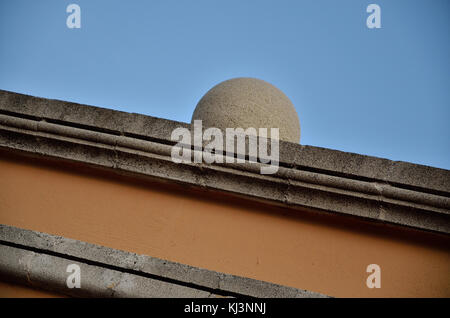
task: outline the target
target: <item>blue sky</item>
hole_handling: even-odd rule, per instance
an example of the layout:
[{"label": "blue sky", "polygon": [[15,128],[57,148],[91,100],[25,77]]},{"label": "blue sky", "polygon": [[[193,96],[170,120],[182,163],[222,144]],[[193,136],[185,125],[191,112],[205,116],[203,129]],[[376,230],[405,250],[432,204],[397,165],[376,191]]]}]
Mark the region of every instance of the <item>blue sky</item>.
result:
[{"label": "blue sky", "polygon": [[[198,101],[211,87],[224,80],[240,76],[261,78],[277,86],[293,101],[300,118],[302,131],[301,144],[317,146],[450,169],[450,62],[450,0],[397,0],[393,1],[323,0],[190,0],[109,1],[105,0],[0,0],[0,89],[49,98],[65,100],[181,121],[188,122]],[[381,29],[367,29],[366,24],[366,8],[371,2],[381,6]],[[81,29],[69,29],[66,25],[66,8],[71,2],[81,6]]]}]

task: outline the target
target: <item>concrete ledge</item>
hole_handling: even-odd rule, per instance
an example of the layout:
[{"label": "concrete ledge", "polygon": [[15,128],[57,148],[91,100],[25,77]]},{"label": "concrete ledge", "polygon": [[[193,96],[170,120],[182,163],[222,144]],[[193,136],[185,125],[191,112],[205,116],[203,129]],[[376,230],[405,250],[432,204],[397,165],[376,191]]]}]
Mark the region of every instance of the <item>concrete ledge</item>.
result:
[{"label": "concrete ledge", "polygon": [[369,220],[443,233],[450,234],[450,171],[406,163],[284,142],[280,142],[280,169],[275,175],[260,175],[260,163],[232,164],[174,164],[170,158],[171,147],[174,143],[169,140],[171,132],[176,126],[189,128],[188,124],[71,103],[44,99],[4,91],[0,91],[0,149],[34,156],[81,163],[120,173],[129,173],[219,191],[224,191],[250,199],[264,201],[271,204],[309,209],[365,218]]},{"label": "concrete ledge", "polygon": [[[31,118],[38,121],[45,120],[95,131],[131,137],[136,139],[153,140],[160,143],[173,144],[170,140],[170,135],[173,129],[180,127],[190,128],[190,124],[152,117],[133,113],[129,113],[63,101],[42,98],[6,91],[0,89],[0,113],[21,115],[25,118]],[[428,191],[450,193],[450,171],[421,165],[398,161],[394,161],[352,153],[348,153],[319,147],[307,146],[280,141],[280,162],[285,166],[317,171],[327,171],[334,175],[353,177],[361,179],[367,178],[414,188],[418,188]]]},{"label": "concrete ledge", "polygon": [[[291,298],[304,297],[326,297],[322,294],[236,276],[220,273],[143,255],[122,251],[39,232],[21,229],[0,224],[0,279],[31,286],[77,297],[287,297]],[[76,264],[80,266],[81,272],[81,288],[67,288],[66,281],[69,274],[65,271],[69,264]]]}]

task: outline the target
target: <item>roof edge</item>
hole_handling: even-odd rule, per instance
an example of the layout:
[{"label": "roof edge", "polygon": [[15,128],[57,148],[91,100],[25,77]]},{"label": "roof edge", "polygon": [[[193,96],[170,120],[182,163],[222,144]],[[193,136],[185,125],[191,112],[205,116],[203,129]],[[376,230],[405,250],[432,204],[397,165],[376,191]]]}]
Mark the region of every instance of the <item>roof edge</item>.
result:
[{"label": "roof edge", "polygon": [[[120,111],[70,102],[36,97],[4,90],[0,90],[0,114],[12,114],[17,117],[32,118],[36,120],[45,120],[70,126],[85,128],[89,130],[127,136],[137,139],[152,140],[160,143],[173,144],[170,138],[172,131],[179,127],[189,128],[190,124],[139,114]],[[342,177],[357,178],[362,179],[367,178],[390,183],[403,187],[415,189],[419,188],[425,192],[430,191],[450,195],[450,170],[433,167],[401,161],[393,161],[386,159],[324,148],[297,144],[280,140],[280,165],[287,167],[295,167],[303,170],[322,171]]]},{"label": "roof edge", "polygon": [[137,174],[214,190],[224,191],[256,200],[261,200],[279,205],[311,209],[359,217],[366,219],[448,234],[450,230],[450,210],[449,171],[430,167],[394,162],[387,160],[283,142],[280,143],[280,168],[275,175],[260,175],[260,163],[230,164],[176,164],[171,159],[171,147],[175,143],[166,138],[180,124],[189,127],[189,125],[136,114],[131,114],[65,102],[55,101],[0,91],[0,149],[36,156],[70,161],[108,169],[115,172]]},{"label": "roof edge", "polygon": [[[322,294],[238,276],[222,273],[148,256],[119,250],[40,232],[22,229],[0,224],[0,278],[16,283],[54,291],[71,296],[82,297],[222,297],[258,297],[262,298],[273,297],[304,298],[327,297]],[[68,288],[66,281],[70,274],[66,269],[69,264],[77,264],[80,268],[81,288]]]}]

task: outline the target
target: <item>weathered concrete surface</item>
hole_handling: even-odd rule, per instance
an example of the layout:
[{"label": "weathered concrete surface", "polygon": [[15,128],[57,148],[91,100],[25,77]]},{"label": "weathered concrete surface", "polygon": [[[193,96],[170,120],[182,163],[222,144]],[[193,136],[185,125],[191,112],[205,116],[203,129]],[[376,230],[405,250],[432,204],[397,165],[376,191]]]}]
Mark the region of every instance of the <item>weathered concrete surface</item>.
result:
[{"label": "weathered concrete surface", "polygon": [[[0,279],[32,286],[36,288],[48,290],[72,296],[91,297],[209,297],[211,293],[206,291],[166,282],[156,279],[134,275],[115,270],[68,259],[8,246],[0,245]],[[71,274],[65,271],[70,264],[77,264],[80,268],[81,288],[69,288],[66,284],[67,277]]]},{"label": "weathered concrete surface", "polygon": [[[317,293],[236,276],[207,270],[156,258],[144,255],[140,255],[39,232],[21,229],[0,224],[0,279],[74,296],[89,297],[207,297],[226,296],[267,297],[326,297]],[[69,275],[66,271],[68,264],[77,264],[81,270],[81,288],[68,288],[65,281]]]},{"label": "weathered concrete surface", "polygon": [[220,191],[224,191],[253,200],[261,200],[272,204],[311,209],[360,217],[375,221],[450,234],[450,171],[402,162],[396,162],[378,158],[285,142],[280,142],[280,168],[275,175],[260,175],[260,163],[230,164],[176,164],[171,159],[171,146],[175,143],[169,140],[172,130],[178,127],[189,128],[188,124],[71,103],[38,98],[4,91],[0,91],[0,149],[17,152],[34,157],[46,157],[86,164],[120,173],[138,174],[147,177]]},{"label": "weathered concrete surface", "polygon": [[78,126],[86,128],[95,128],[96,131],[101,131],[111,133],[117,135],[139,135],[157,139],[170,140],[170,132],[177,127],[182,127],[189,128],[190,124],[167,120],[139,114],[122,112],[104,108],[88,106],[75,103],[34,97],[26,95],[0,90],[0,110],[31,116],[36,119],[43,119],[71,123]]}]

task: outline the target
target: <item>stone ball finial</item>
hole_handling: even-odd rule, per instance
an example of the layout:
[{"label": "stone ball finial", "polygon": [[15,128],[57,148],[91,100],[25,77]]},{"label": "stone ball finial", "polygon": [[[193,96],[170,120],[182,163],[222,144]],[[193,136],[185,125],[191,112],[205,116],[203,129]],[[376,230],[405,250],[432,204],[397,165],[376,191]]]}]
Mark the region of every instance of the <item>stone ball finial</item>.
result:
[{"label": "stone ball finial", "polygon": [[203,120],[203,127],[216,127],[224,131],[227,128],[241,128],[246,129],[250,127],[256,128],[257,132],[261,128],[268,128],[268,133],[270,133],[270,128],[279,128],[279,139],[295,143],[299,143],[300,139],[300,122],[296,111],[291,101],[284,93],[274,86],[262,80],[251,78],[234,78],[220,83],[209,90],[201,99],[198,103],[192,117],[191,124],[196,120]]}]

